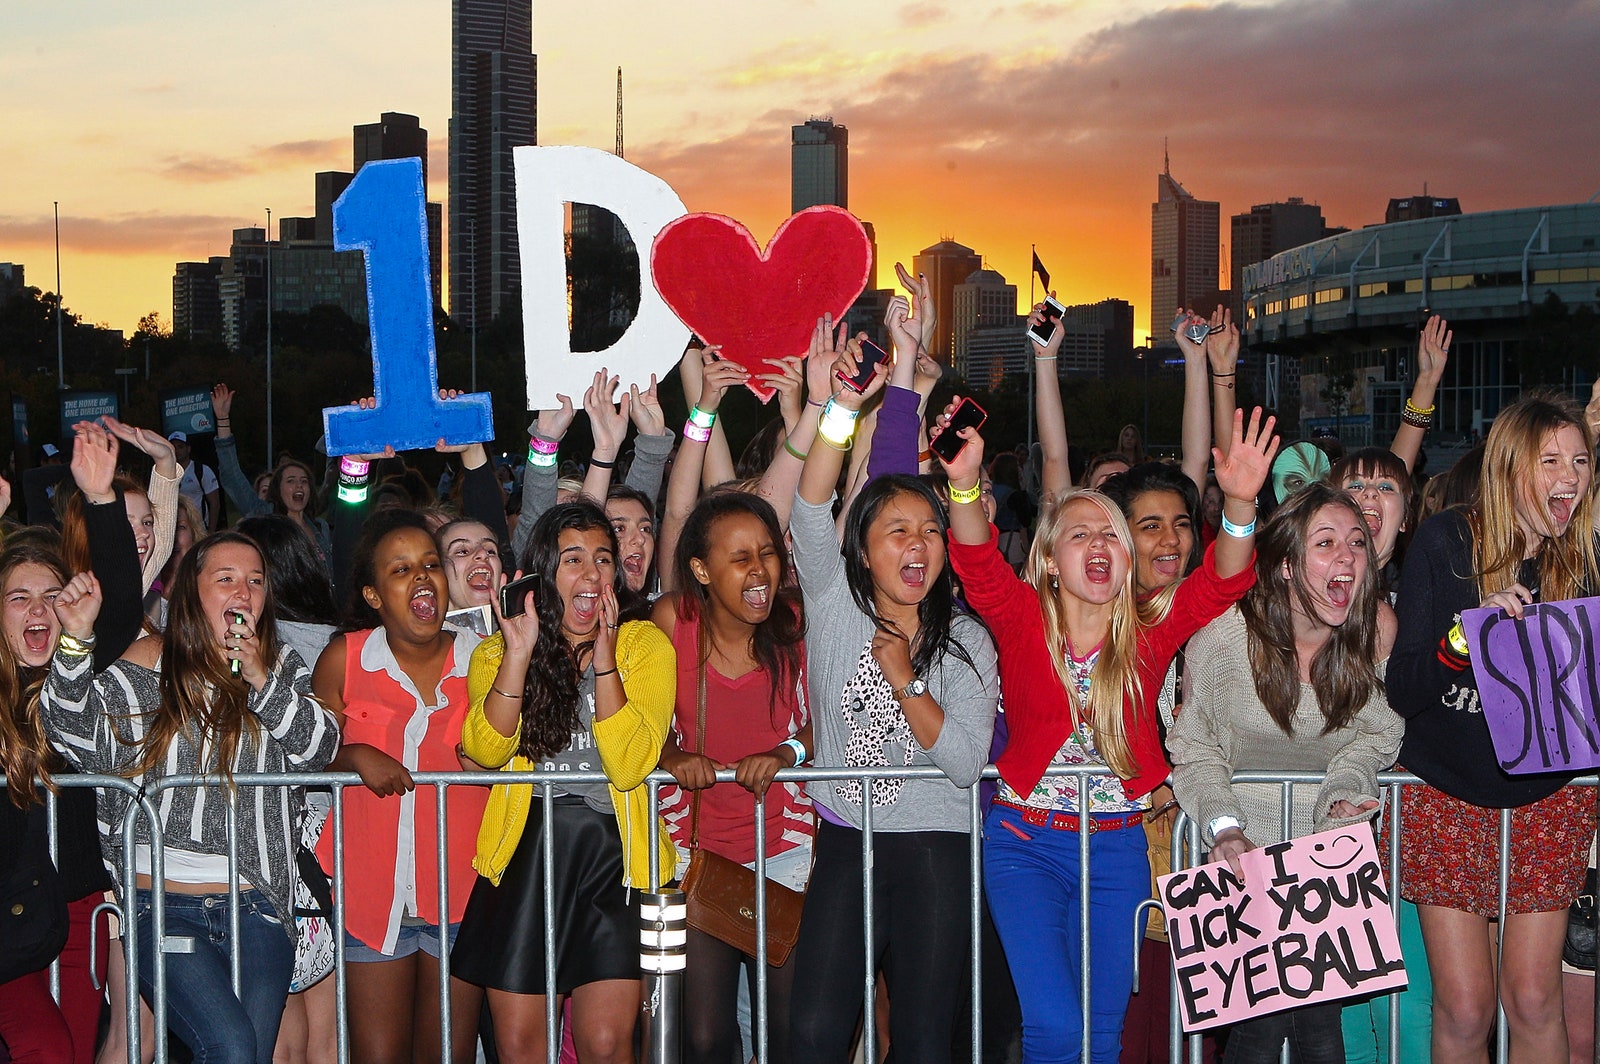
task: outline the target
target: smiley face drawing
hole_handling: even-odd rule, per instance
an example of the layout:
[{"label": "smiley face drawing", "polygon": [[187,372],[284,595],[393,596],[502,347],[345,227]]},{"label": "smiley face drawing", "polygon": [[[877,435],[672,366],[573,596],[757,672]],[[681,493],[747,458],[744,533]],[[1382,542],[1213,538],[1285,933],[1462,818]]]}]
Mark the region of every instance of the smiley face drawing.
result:
[{"label": "smiley face drawing", "polygon": [[[1308,858],[1320,868],[1329,871],[1337,871],[1346,867],[1359,858],[1361,851],[1360,841],[1352,834],[1341,834],[1330,843],[1318,843],[1313,846],[1313,855]],[[1348,853],[1348,856],[1334,863],[1325,863],[1315,854],[1326,854],[1329,861],[1334,861],[1339,853]]]}]

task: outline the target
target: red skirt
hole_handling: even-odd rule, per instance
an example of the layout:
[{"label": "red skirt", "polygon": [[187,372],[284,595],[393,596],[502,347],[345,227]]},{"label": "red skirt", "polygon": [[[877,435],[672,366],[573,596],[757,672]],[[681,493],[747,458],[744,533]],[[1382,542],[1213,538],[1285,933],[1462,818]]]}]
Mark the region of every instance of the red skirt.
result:
[{"label": "red skirt", "polygon": [[[1401,895],[1416,904],[1438,906],[1492,918],[1498,916],[1499,809],[1475,806],[1422,783],[1402,788]],[[1511,819],[1508,915],[1565,910],[1580,892],[1597,819],[1595,788],[1569,786],[1534,804],[1512,810]],[[1379,852],[1386,852],[1388,825]]]}]

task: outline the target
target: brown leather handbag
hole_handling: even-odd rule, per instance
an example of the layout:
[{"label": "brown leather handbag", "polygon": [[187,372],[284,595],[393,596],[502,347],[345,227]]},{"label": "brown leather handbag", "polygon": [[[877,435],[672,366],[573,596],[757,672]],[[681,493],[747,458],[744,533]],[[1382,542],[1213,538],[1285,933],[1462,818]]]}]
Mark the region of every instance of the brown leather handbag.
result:
[{"label": "brown leather handbag", "polygon": [[[688,925],[753,957],[757,955],[755,898],[756,878],[753,870],[699,846],[699,794],[696,790],[691,799],[692,811],[691,860],[681,885],[686,898]],[[782,968],[797,941],[805,894],[766,880],[766,944],[768,965]],[[706,711],[706,652],[702,628],[697,690],[696,755],[703,754]]]}]

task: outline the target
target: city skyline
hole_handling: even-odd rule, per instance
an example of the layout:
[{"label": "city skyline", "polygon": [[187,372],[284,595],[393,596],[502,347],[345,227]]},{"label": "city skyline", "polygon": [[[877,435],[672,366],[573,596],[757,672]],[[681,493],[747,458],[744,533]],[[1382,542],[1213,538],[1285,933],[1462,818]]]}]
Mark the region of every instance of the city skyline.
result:
[{"label": "city skyline", "polygon": [[[1600,187],[1600,121],[1571,88],[1588,81],[1587,57],[1600,43],[1600,14],[1591,3],[1297,3],[1198,5],[1022,2],[967,10],[928,0],[870,12],[835,0],[809,0],[787,26],[766,13],[689,0],[660,24],[645,5],[600,0],[577,11],[534,7],[533,51],[539,55],[541,143],[612,145],[615,66],[627,68],[629,158],[673,184],[690,209],[730,213],[764,240],[789,212],[790,127],[823,113],[851,129],[851,210],[875,223],[884,268],[948,237],[977,250],[994,269],[1021,280],[1034,243],[1068,304],[1124,297],[1149,321],[1149,180],[1161,171],[1162,137],[1169,137],[1173,176],[1230,215],[1296,195],[1321,206],[1329,226],[1379,223],[1389,198],[1431,191],[1475,210],[1584,201]],[[60,200],[65,304],[85,318],[129,331],[151,309],[170,322],[172,265],[224,253],[232,229],[311,211],[307,174],[346,166],[350,126],[387,110],[417,114],[426,128],[443,131],[450,117],[450,6],[439,1],[326,5],[276,0],[251,11],[207,13],[167,3],[19,9],[0,48],[0,83],[10,116],[0,134],[9,162],[0,207],[0,259],[27,264],[33,284],[54,288],[51,201]],[[445,198],[444,136],[434,136],[429,198]],[[181,31],[184,67],[160,63]],[[845,51],[840,27],[871,49]]]}]

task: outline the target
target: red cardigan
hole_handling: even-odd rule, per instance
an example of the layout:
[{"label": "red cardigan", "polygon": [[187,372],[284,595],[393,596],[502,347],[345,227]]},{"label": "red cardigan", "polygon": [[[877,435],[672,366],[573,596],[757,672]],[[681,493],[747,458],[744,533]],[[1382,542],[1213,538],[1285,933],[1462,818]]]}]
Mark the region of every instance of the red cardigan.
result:
[{"label": "red cardigan", "polygon": [[[998,647],[1003,700],[1010,741],[996,764],[1002,776],[1018,794],[1030,794],[1071,732],[1072,722],[1068,699],[1052,663],[1045,639],[1044,620],[1037,591],[1013,573],[997,549],[998,533],[992,524],[987,544],[969,545],[949,540],[949,556],[969,604],[990,627]],[[1162,682],[1178,649],[1196,632],[1236,603],[1255,582],[1254,564],[1228,580],[1217,574],[1213,547],[1207,549],[1202,566],[1180,584],[1167,617],[1156,625],[1141,627],[1138,638],[1138,668],[1144,704],[1136,714],[1130,699],[1124,699],[1125,726],[1137,774],[1123,783],[1130,799],[1150,793],[1167,778],[1170,768],[1157,723],[1156,699]]]}]

